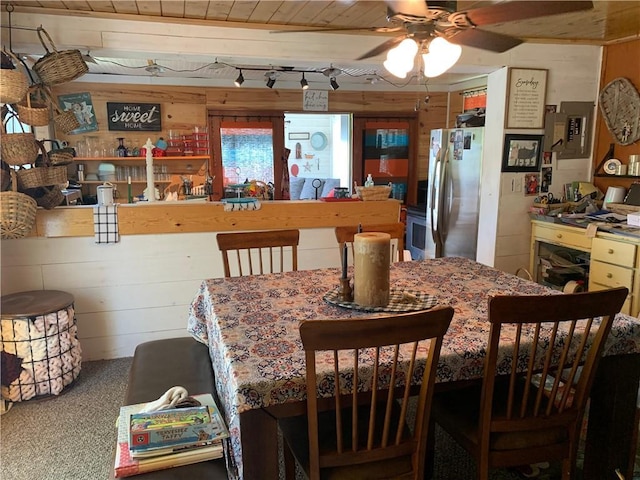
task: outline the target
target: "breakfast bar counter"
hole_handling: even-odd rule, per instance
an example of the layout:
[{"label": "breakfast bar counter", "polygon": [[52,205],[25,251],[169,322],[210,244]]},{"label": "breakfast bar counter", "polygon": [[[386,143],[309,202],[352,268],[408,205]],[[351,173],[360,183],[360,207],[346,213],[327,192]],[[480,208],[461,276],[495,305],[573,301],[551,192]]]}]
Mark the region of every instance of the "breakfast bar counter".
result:
[{"label": "breakfast bar counter", "polygon": [[[393,223],[399,220],[401,202],[391,199],[386,201],[365,202],[361,201],[329,202],[312,200],[290,201],[260,201],[256,210],[225,211],[223,202],[195,202],[189,201],[118,204],[119,235],[208,232],[216,232],[242,230],[257,230],[295,228],[316,228],[368,224]],[[38,209],[36,224],[30,236],[47,237],[78,237],[94,235],[93,214],[93,206],[60,207],[50,210]]]}]

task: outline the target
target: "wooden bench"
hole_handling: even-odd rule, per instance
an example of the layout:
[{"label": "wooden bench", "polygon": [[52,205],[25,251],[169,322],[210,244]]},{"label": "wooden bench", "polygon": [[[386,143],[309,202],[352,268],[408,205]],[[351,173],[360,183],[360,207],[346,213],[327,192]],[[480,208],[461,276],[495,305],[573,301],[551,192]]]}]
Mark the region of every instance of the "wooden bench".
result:
[{"label": "wooden bench", "polygon": [[[216,402],[220,404],[216,392],[213,372],[207,346],[189,337],[182,337],[145,342],[137,346],[129,373],[129,378],[124,403],[126,405],[154,401],[164,394],[169,388],[179,385],[187,389],[189,394],[212,393]],[[228,480],[224,458],[214,460],[178,467],[135,475],[135,480]]]}]

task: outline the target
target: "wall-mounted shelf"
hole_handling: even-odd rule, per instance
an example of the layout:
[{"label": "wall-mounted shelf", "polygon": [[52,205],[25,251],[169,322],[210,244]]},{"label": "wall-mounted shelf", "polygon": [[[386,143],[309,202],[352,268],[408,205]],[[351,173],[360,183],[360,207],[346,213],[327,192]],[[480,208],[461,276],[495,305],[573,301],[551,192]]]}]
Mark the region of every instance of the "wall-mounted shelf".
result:
[{"label": "wall-mounted shelf", "polygon": [[598,173],[593,175],[594,177],[609,178],[619,178],[636,179],[640,179],[640,176],[628,175],[622,175],[606,174],[602,174]]},{"label": "wall-mounted shelf", "polygon": [[[127,157],[75,157],[74,160],[79,161],[113,161],[117,162],[138,161],[146,161],[146,157],[140,156],[131,156]],[[208,160],[210,156],[206,155],[207,156],[175,156],[153,157],[153,162],[168,161],[166,160],[173,161],[198,160]]]},{"label": "wall-mounted shelf", "polygon": [[[129,182],[126,180],[110,180],[100,181],[102,180],[94,181],[96,180],[86,181],[86,180],[79,183],[90,185],[101,185],[105,183],[105,182],[113,184],[126,184]],[[131,184],[147,184],[146,180],[131,180]],[[169,180],[158,180],[154,179],[153,183],[157,183],[168,184],[172,182]]]}]

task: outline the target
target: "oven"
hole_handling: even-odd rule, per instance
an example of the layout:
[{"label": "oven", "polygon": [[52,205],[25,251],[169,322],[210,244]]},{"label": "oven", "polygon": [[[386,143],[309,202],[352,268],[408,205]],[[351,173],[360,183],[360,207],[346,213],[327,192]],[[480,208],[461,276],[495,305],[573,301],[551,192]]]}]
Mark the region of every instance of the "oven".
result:
[{"label": "oven", "polygon": [[406,223],[407,227],[406,234],[406,249],[410,251],[412,260],[423,260],[425,257],[425,251],[427,230],[426,213],[426,204],[421,204],[413,206],[407,206]]}]

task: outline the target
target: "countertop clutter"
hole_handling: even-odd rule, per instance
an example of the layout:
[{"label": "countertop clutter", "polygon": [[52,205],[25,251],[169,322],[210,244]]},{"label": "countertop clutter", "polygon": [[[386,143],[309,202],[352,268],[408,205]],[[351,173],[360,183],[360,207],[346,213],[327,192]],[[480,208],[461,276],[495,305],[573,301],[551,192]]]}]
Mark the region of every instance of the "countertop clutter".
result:
[{"label": "countertop clutter", "polygon": [[610,186],[604,195],[594,185],[584,182],[573,182],[565,186],[565,198],[572,197],[577,201],[561,201],[557,199],[550,193],[536,197],[530,211],[530,217],[535,220],[586,228],[598,229],[612,233],[636,237],[640,239],[640,183],[631,185],[628,191],[623,187],[617,186]]}]

